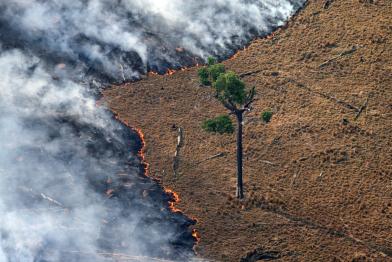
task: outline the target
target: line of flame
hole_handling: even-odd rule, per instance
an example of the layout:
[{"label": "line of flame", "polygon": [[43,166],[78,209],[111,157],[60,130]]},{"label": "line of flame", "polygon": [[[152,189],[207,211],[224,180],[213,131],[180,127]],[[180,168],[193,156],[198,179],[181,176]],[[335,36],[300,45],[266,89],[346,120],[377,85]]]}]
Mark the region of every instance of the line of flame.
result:
[{"label": "line of flame", "polygon": [[[165,193],[171,197],[171,200],[168,201],[169,209],[174,213],[180,213],[186,215],[181,210],[175,207],[175,204],[179,203],[180,199],[179,194],[172,190],[163,186],[159,179],[152,177],[148,175],[149,168],[149,164],[146,159],[144,152],[146,145],[145,136],[140,128],[132,127],[127,121],[120,118],[118,113],[112,109],[111,110],[116,120],[119,121],[138,134],[141,142],[141,146],[138,152],[138,157],[140,158],[141,162],[144,167],[144,175],[158,182],[162,187]],[[195,240],[196,243],[193,248],[196,254],[195,248],[201,240],[201,235],[196,229],[192,229],[192,236]],[[195,218],[191,217],[197,224],[198,220]],[[95,103],[99,106],[101,105],[100,101],[99,103]]]}]

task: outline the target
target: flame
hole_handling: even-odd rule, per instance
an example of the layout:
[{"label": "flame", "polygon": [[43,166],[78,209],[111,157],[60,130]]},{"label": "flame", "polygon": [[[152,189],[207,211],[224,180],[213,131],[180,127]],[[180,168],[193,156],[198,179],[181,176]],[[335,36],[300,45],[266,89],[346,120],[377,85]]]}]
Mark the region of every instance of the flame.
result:
[{"label": "flame", "polygon": [[168,69],[166,75],[173,75],[176,71],[177,70]]},{"label": "flame", "polygon": [[[180,70],[182,71],[186,69],[187,68],[180,68],[179,70],[169,69],[168,68],[165,74],[164,73],[163,76],[165,76],[172,75],[178,71]],[[150,76],[158,76],[162,75],[162,74],[159,73],[155,71],[149,71],[148,74]]]},{"label": "flame", "polygon": [[195,229],[192,230],[192,235],[198,244],[200,242],[201,238],[201,236],[199,232]]},{"label": "flame", "polygon": [[[144,175],[148,177],[149,165],[146,161],[146,156],[145,158],[144,150],[146,146],[145,136],[141,129],[130,126],[128,122],[122,119],[120,119],[119,114],[113,110],[112,109],[115,119],[121,122],[129,128],[138,134],[139,137],[141,142],[141,147],[138,153],[138,155],[141,160],[141,162],[144,167]],[[179,202],[180,198],[178,194],[172,190],[167,188],[163,187],[165,193],[171,197],[171,200],[168,201],[169,208],[172,212],[177,213],[175,212],[183,213],[181,210],[175,207],[175,204]],[[152,178],[157,181],[159,180],[154,178]]]},{"label": "flame", "polygon": [[276,32],[277,31],[273,32],[270,34],[266,36],[266,39],[270,40],[274,38],[276,36]]},{"label": "flame", "polygon": [[[148,177],[149,165],[146,160],[144,152],[146,145],[145,136],[141,129],[133,127],[125,120],[120,118],[119,114],[113,108],[111,110],[115,119],[123,124],[135,132],[136,132],[140,139],[141,146],[138,152],[138,157],[140,158],[141,162],[144,167],[144,175]],[[162,186],[165,193],[172,198],[168,201],[168,206],[171,212],[175,213],[179,213],[184,214],[181,210],[175,207],[175,204],[179,203],[180,199],[179,195],[177,193],[170,189]],[[201,239],[200,233],[194,228],[192,231],[192,236],[196,242],[194,249]],[[168,69],[166,75],[172,75],[179,70],[184,71],[188,68],[184,67],[178,70],[174,70]],[[106,191],[106,195],[109,197],[113,196],[114,190],[110,189]],[[156,72],[151,71],[147,73],[150,75],[160,75]],[[96,104],[97,107],[101,106],[101,99]],[[198,223],[198,219],[192,217],[191,219]],[[152,179],[159,182],[159,180],[155,178],[150,178]],[[198,68],[199,64],[196,65]]]},{"label": "flame", "polygon": [[108,189],[106,192],[107,197],[111,198],[113,196],[114,190],[115,189]]},{"label": "flame", "polygon": [[[140,158],[142,163],[144,166],[144,173],[147,177],[148,176],[149,164],[146,162],[145,157],[144,150],[146,146],[145,136],[141,129],[139,128],[131,127],[128,122],[124,120],[119,117],[118,113],[113,110],[112,110],[115,118],[119,121],[123,123],[128,127],[137,133],[141,141],[141,147],[138,153],[139,158]],[[181,201],[180,200],[179,194],[168,188],[163,187],[165,193],[171,197],[171,198],[168,203],[169,208],[171,212],[175,213],[179,213],[183,214],[183,212],[179,209],[174,206]],[[196,245],[200,242],[201,238],[200,234],[196,229],[192,229],[192,237],[195,239],[196,243],[194,246],[194,250],[196,254],[197,253],[195,249]],[[197,219],[192,217],[191,219],[195,221],[197,224],[198,220]],[[113,192],[109,192],[108,196],[110,197]]]},{"label": "flame", "polygon": [[132,127],[127,123],[126,124],[127,126],[137,133],[140,139],[141,143],[141,147],[138,153],[138,155],[141,160],[141,162],[144,167],[144,174],[148,177],[149,165],[146,161],[145,158],[144,150],[146,146],[145,138],[144,134],[141,129]]},{"label": "flame", "polygon": [[182,211],[174,206],[176,205],[174,204],[179,203],[180,199],[179,195],[175,192],[173,190],[166,188],[164,188],[166,194],[170,196],[171,196],[171,200],[169,202],[169,208],[172,212],[177,213],[177,212],[182,213]]}]

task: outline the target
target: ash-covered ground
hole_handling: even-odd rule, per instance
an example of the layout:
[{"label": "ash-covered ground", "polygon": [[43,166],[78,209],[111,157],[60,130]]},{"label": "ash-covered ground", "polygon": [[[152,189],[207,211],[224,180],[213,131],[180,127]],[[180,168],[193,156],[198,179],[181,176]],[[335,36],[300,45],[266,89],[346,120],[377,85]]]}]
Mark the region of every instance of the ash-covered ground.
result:
[{"label": "ash-covered ground", "polygon": [[164,73],[167,69],[193,65],[211,55],[222,57],[229,55],[255,37],[269,32],[283,23],[303,4],[305,0],[257,1],[224,0],[190,2],[186,1],[118,0],[79,0],[58,2],[53,0],[5,0],[0,3],[0,141],[0,252],[0,261],[85,261],[114,260],[119,252],[127,259],[135,256],[156,257],[183,261],[192,259],[194,239],[189,228],[193,221],[178,213],[173,213],[167,205],[170,198],[156,182],[143,175],[144,167],[137,154],[142,142],[135,133],[114,119],[113,115],[105,109],[96,105],[96,94],[108,84],[134,80],[150,70]]}]

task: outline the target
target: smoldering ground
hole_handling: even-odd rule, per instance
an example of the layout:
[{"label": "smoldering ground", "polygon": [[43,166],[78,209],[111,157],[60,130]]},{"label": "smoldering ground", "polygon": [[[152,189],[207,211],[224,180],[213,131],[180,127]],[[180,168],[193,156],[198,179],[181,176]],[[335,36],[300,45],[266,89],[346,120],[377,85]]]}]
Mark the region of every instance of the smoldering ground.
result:
[{"label": "smoldering ground", "polygon": [[130,256],[144,256],[183,260],[191,260],[194,241],[188,226],[194,222],[180,214],[171,212],[167,204],[169,198],[157,184],[143,175],[143,166],[136,154],[141,144],[136,134],[120,123],[105,109],[97,106],[90,90],[97,90],[112,82],[119,82],[135,79],[148,70],[165,72],[167,68],[188,66],[210,55],[225,57],[254,37],[262,34],[281,24],[303,4],[304,0],[259,0],[171,1],[133,0],[90,0],[58,1],[52,0],[5,0],[0,2],[0,147],[0,261],[97,261],[101,259],[114,260],[107,254],[119,253]]}]

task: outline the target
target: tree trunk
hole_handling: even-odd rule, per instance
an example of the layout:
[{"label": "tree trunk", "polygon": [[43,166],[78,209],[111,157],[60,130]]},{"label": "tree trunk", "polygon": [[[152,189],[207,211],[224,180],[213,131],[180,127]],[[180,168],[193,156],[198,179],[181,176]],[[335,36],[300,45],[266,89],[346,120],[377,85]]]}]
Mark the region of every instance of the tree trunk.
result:
[{"label": "tree trunk", "polygon": [[236,194],[237,198],[242,199],[244,198],[243,187],[243,148],[242,144],[243,122],[243,112],[237,112],[236,115],[238,124],[237,127],[237,178],[237,187]]}]

